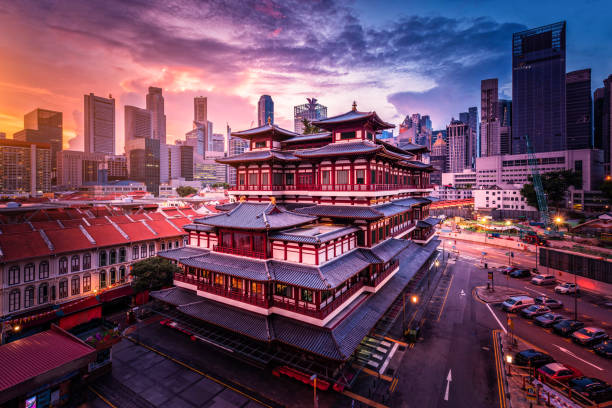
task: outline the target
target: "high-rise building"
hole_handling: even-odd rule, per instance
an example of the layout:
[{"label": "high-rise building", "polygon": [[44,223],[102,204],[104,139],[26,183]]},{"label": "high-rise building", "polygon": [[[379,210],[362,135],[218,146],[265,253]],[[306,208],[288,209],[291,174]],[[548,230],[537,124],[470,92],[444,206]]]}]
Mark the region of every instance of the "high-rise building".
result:
[{"label": "high-rise building", "polygon": [[193,181],[194,157],[194,150],[192,146],[184,144],[169,145],[168,144],[160,146],[160,183],[167,183],[172,180],[183,179],[187,181]]},{"label": "high-rise building", "polygon": [[258,126],[263,126],[269,122],[274,124],[274,103],[270,95],[262,95],[258,102]]},{"label": "high-rise building", "polygon": [[442,183],[441,178],[442,173],[448,172],[448,148],[447,144],[442,137],[441,133],[439,133],[436,141],[433,145],[430,157],[430,163],[435,169],[430,176],[431,183],[439,185]]},{"label": "high-rise building", "polygon": [[6,133],[4,132],[0,132],[0,140],[5,139],[6,139]]},{"label": "high-rise building", "polygon": [[591,117],[592,107],[591,84],[591,68],[566,73],[566,116],[567,150],[584,149],[589,149],[593,147],[592,134],[592,121]]},{"label": "high-rise building", "polygon": [[308,103],[300,105],[294,107],[294,131],[301,134],[304,131],[303,120],[306,119],[310,122],[322,119],[327,118],[327,107],[322,105],[318,103],[316,98],[307,98]]},{"label": "high-rise building", "polygon": [[606,174],[610,175],[610,164],[612,161],[612,100],[612,74],[604,81],[604,87],[597,89],[594,94],[594,144],[596,149],[602,149],[604,152],[604,161],[606,164]]},{"label": "high-rise building", "polygon": [[153,138],[153,124],[151,111],[133,106],[127,105],[125,107],[125,114],[124,118],[125,124],[125,141],[126,143],[131,140],[145,138]]},{"label": "high-rise building", "polygon": [[512,154],[526,153],[525,135],[528,135],[534,152],[541,152],[565,150],[567,145],[566,126],[566,81],[565,77],[566,57],[566,24],[565,21],[513,34],[512,77],[513,124],[512,129]]},{"label": "high-rise building", "polygon": [[205,129],[201,126],[194,126],[194,129],[190,131],[185,134],[185,144],[193,147],[195,155],[196,154],[204,157],[205,147]]},{"label": "high-rise building", "polygon": [[149,87],[146,97],[146,109],[150,111],[152,115],[152,137],[160,141],[160,145],[166,143],[166,119],[164,105],[164,99],[162,93],[162,89],[157,87]]},{"label": "high-rise building", "polygon": [[[81,186],[85,183],[114,181],[127,179],[127,165],[125,156],[111,155],[100,153],[91,153],[79,151],[65,150],[58,153],[57,162],[57,184],[63,187],[70,188],[76,188]],[[105,181],[100,179],[101,171],[104,171],[104,175]]]},{"label": "high-rise building", "polygon": [[200,96],[194,98],[194,122],[205,124],[208,120],[207,111],[207,97]]},{"label": "high-rise building", "polygon": [[88,95],[84,95],[84,150],[88,153],[94,153],[115,154],[115,99],[109,95],[109,98],[98,97],[91,93]]},{"label": "high-rise building", "polygon": [[33,195],[39,192],[48,192],[51,188],[51,146],[47,143],[40,143],[7,139],[0,140],[0,193],[29,193]]},{"label": "high-rise building", "polygon": [[14,140],[37,143],[49,144],[51,149],[51,177],[53,180],[56,176],[56,163],[57,153],[63,149],[63,116],[62,112],[53,111],[44,109],[35,109],[24,116],[24,130],[18,132],[13,135]]},{"label": "high-rise building", "polygon": [[486,79],[481,81],[481,113],[480,136],[480,156],[484,157],[488,156],[499,155],[501,150],[499,113],[498,100],[498,78]]},{"label": "high-rise building", "polygon": [[225,152],[225,137],[223,134],[217,133],[213,133],[212,136],[211,140],[212,144],[212,148],[211,151],[216,152]]},{"label": "high-rise building", "polygon": [[468,124],[452,119],[450,124],[447,126],[448,144],[448,168],[449,172],[454,173],[462,172],[465,169],[472,167],[474,149],[473,148],[473,133]]},{"label": "high-rise building", "polygon": [[148,110],[126,105],[125,108],[125,150],[129,175],[132,180],[145,182],[148,191],[157,196],[159,192],[160,176],[160,140],[153,138],[153,129],[152,112]]},{"label": "high-rise building", "polygon": [[499,112],[498,116],[500,124],[500,154],[510,154],[511,150],[512,130],[512,100],[500,99],[499,98],[498,103]]}]

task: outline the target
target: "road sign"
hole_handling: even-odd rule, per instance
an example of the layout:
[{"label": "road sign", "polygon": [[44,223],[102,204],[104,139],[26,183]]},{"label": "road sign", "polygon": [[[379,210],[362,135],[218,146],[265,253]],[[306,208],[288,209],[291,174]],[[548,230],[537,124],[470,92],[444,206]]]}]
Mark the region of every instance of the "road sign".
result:
[{"label": "road sign", "polygon": [[531,401],[535,401],[537,400],[537,396],[535,388],[531,387],[528,387],[526,391],[526,396],[527,400]]}]

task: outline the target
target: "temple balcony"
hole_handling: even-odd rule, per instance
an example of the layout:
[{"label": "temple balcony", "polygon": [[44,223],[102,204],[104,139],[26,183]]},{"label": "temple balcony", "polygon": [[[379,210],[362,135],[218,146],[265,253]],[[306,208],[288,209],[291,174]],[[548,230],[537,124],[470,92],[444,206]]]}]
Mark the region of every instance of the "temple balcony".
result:
[{"label": "temple balcony", "polygon": [[433,189],[433,185],[429,184],[334,184],[297,184],[295,185],[249,185],[233,186],[229,189],[229,193],[238,194],[251,191],[256,192],[293,192],[298,191],[321,192],[384,192],[406,190],[411,191],[420,191]]},{"label": "temple balcony", "polygon": [[389,262],[385,268],[379,273],[374,277],[370,278],[370,280],[365,285],[376,288],[379,284],[387,278],[393,271],[399,267],[399,260],[394,260]]},{"label": "temple balcony", "polygon": [[263,251],[259,251],[242,248],[238,248],[226,247],[218,245],[213,245],[213,251],[228,254],[242,256],[250,257],[251,258],[266,259],[266,253]]}]

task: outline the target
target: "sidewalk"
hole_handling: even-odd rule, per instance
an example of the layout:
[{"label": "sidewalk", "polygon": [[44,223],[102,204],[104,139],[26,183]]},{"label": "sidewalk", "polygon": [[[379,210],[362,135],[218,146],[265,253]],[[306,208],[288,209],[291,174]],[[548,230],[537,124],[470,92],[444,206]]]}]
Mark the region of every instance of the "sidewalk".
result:
[{"label": "sidewalk", "polygon": [[496,286],[494,292],[490,290],[485,286],[479,286],[475,288],[475,293],[479,299],[486,303],[499,303],[503,302],[508,298],[513,296],[517,296],[528,295],[527,292],[512,288]]}]

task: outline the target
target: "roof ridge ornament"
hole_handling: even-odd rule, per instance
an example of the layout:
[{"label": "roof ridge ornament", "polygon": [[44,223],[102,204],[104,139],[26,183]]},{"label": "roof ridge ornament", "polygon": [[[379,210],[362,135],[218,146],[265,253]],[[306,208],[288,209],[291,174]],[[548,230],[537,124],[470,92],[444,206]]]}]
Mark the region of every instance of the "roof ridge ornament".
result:
[{"label": "roof ridge ornament", "polygon": [[270,125],[271,125],[271,116],[268,116],[267,120],[267,124]]},{"label": "roof ridge ornament", "polygon": [[356,111],[357,109],[357,104],[355,100],[354,99],[352,106],[352,111]]}]

